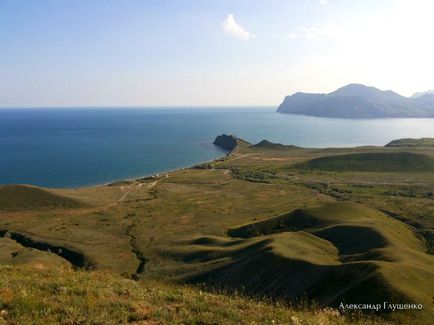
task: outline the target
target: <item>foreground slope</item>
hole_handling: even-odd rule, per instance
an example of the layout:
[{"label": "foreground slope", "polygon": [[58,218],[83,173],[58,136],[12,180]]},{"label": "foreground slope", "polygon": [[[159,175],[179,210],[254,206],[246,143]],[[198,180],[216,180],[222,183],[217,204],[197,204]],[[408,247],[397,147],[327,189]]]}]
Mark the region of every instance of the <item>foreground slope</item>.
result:
[{"label": "foreground slope", "polygon": [[387,324],[386,322],[371,316],[343,316],[329,308],[324,309],[303,307],[296,309],[281,303],[277,304],[267,300],[251,299],[238,294],[232,294],[227,292],[207,291],[203,288],[153,281],[137,282],[120,277],[107,272],[79,272],[66,269],[22,266],[16,267],[0,266],[0,324],[163,324],[314,324],[330,325],[339,324]]}]

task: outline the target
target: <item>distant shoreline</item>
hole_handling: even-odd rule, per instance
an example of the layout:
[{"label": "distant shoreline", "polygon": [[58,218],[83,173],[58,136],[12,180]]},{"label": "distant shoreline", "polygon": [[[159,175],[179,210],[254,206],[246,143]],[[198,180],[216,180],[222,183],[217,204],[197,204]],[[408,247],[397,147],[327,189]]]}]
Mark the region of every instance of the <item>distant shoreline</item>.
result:
[{"label": "distant shoreline", "polygon": [[[190,169],[193,167],[201,164],[212,163],[227,156],[230,152],[230,151],[225,155],[221,156],[211,160],[202,161],[195,164],[177,168],[176,169],[166,170],[161,171],[150,174],[139,176],[138,177],[126,178],[112,181],[100,184],[96,184],[92,185],[75,187],[71,188],[72,189],[84,188],[89,187],[99,187],[108,186],[114,183],[121,182],[126,181],[124,182],[137,181],[141,179],[141,178],[145,178],[155,176],[158,174],[160,176],[165,175],[169,175],[173,173],[181,171]],[[25,184],[27,185],[31,185],[32,184]],[[59,188],[53,188],[56,189],[61,189]],[[9,185],[7,184],[2,184],[5,185]]]},{"label": "distant shoreline", "polygon": [[124,178],[114,180],[102,183],[98,183],[80,186],[64,187],[54,187],[44,186],[27,183],[8,183],[0,184],[0,186],[15,185],[21,185],[32,186],[41,188],[54,189],[58,190],[59,189],[67,189],[72,190],[84,188],[102,187],[107,186],[119,182],[127,182],[140,180],[141,178],[145,178],[154,176],[159,174],[159,176],[176,172],[189,169],[197,165],[215,162],[217,160],[226,156],[224,155],[211,160],[202,161],[192,165],[188,165],[181,167],[173,169],[168,170],[164,170],[149,174],[141,175],[136,177]]}]

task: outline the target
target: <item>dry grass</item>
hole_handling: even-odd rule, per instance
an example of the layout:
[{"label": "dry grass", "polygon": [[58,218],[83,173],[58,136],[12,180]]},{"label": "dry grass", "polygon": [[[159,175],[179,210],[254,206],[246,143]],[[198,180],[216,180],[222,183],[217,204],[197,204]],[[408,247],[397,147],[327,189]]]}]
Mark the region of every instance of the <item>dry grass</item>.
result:
[{"label": "dry grass", "polygon": [[55,268],[11,267],[1,266],[0,271],[0,324],[145,324],[320,324],[324,325],[347,324],[386,324],[386,321],[362,315],[342,316],[339,311],[329,308],[304,307],[292,308],[280,303],[248,298],[238,294],[212,292],[192,286],[168,284],[156,281],[137,282],[116,276],[108,272],[79,272]]}]

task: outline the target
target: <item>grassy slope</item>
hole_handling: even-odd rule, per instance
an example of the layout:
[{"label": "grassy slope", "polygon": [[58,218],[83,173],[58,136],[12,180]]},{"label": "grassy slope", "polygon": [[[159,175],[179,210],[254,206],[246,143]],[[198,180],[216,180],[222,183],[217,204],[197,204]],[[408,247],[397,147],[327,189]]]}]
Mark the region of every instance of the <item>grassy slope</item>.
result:
[{"label": "grassy slope", "polygon": [[[433,257],[423,253],[426,249],[425,245],[403,224],[378,211],[359,204],[346,202],[329,204],[321,207],[295,211],[291,213],[231,229],[229,232],[231,236],[254,239],[239,240],[231,245],[221,240],[212,242],[202,239],[203,245],[199,245],[195,242],[186,258],[209,263],[211,260],[220,261],[221,266],[197,276],[199,281],[208,280],[222,285],[243,286],[250,288],[256,293],[288,296],[292,298],[308,297],[324,304],[333,305],[351,297],[352,301],[369,301],[375,299],[393,299],[423,302],[428,307],[431,303],[431,294],[434,288],[429,279],[434,279]],[[371,282],[373,278],[382,277],[383,286],[376,287],[367,294],[362,284]],[[414,291],[406,290],[417,282],[418,277],[408,277],[411,272],[419,274],[419,278],[425,278],[420,284],[418,295],[413,295]],[[384,276],[383,267],[399,270],[393,278]],[[340,282],[331,281],[339,275]]]},{"label": "grassy slope", "polygon": [[[107,269],[127,277],[183,279],[225,267],[235,257],[257,251],[257,245],[274,252],[271,261],[276,257],[293,258],[308,251],[313,253],[306,257],[312,263],[330,265],[335,259],[338,266],[342,263],[334,245],[308,230],[303,233],[285,232],[272,237],[270,242],[261,242],[264,238],[254,238],[233,244],[237,240],[227,237],[227,229],[285,214],[295,209],[304,209],[338,201],[354,201],[393,214],[394,218],[413,225],[412,231],[421,238],[416,241],[425,245],[434,226],[434,204],[430,192],[434,191],[434,173],[380,172],[371,171],[349,172],[294,170],[293,165],[311,159],[333,155],[379,152],[402,152],[404,149],[367,147],[339,149],[266,148],[252,148],[245,142],[227,158],[200,169],[178,171],[158,180],[140,180],[117,184],[73,190],[49,190],[50,193],[82,202],[87,206],[66,210],[57,207],[36,211],[0,211],[0,229],[25,233],[34,238],[52,243],[59,243],[83,252],[94,262],[97,269]],[[426,301],[426,291],[418,288],[430,289],[432,273],[407,265],[414,260],[424,260],[428,268],[432,264],[423,247],[413,247],[409,255],[396,256],[399,251],[387,248],[380,253],[396,260],[373,262],[378,269],[370,284],[402,283],[399,292],[414,300]],[[432,156],[433,150],[426,148],[412,148],[405,151]],[[146,261],[143,272],[136,273],[143,257]],[[278,276],[274,282],[280,284]],[[408,273],[408,279],[401,279]]]},{"label": "grassy slope", "polygon": [[169,284],[158,281],[135,282],[106,272],[80,272],[57,268],[11,267],[0,266],[0,324],[138,324],[292,324],[361,324],[386,324],[385,321],[365,316],[343,317],[333,309],[305,308],[293,308],[266,300],[249,299],[238,294],[211,292],[193,286]]},{"label": "grassy slope", "polygon": [[394,172],[434,172],[434,158],[422,154],[406,152],[374,152],[372,153],[357,153],[322,157],[310,160],[298,166],[298,168],[305,168],[314,170],[339,171]]},{"label": "grassy slope", "polygon": [[385,146],[387,147],[434,147],[434,139],[432,138],[427,138],[415,139],[407,138],[405,139],[401,139],[392,141]]},{"label": "grassy slope", "polygon": [[80,201],[52,193],[49,191],[36,187],[25,185],[7,185],[3,186],[0,186],[0,210],[37,210],[53,208],[62,208],[67,209],[78,208],[84,205]]},{"label": "grassy slope", "polygon": [[5,238],[0,238],[0,264],[5,265],[43,265],[56,267],[61,266],[66,267],[70,267],[70,263],[69,263],[64,259],[52,253],[24,247],[15,241],[11,239]]}]

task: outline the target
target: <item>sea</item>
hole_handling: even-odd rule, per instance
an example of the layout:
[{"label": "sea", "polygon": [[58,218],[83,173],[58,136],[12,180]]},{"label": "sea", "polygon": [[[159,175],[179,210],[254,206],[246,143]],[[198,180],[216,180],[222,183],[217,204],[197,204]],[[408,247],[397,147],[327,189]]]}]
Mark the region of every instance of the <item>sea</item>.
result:
[{"label": "sea", "polygon": [[384,145],[394,139],[407,138],[434,137],[434,119],[399,118],[391,119],[348,119],[322,118],[299,115],[280,114],[276,112],[276,107],[239,107],[119,108],[4,108],[0,109],[0,184],[28,184],[56,188],[71,188],[101,184],[159,173],[189,166],[225,155],[225,151],[213,145],[213,141],[218,134],[231,134],[255,144],[263,139],[275,142],[306,147],[342,147],[368,145]]}]

